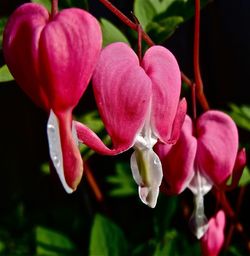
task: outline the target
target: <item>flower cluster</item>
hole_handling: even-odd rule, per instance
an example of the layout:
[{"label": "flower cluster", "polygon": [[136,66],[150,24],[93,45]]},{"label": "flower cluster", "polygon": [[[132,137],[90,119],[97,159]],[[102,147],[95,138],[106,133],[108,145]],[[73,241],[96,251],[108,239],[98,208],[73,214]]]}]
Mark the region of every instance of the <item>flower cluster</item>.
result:
[{"label": "flower cluster", "polygon": [[[142,201],[150,207],[155,207],[160,188],[165,194],[180,194],[186,187],[191,190],[195,198],[195,210],[190,222],[197,237],[201,238],[209,227],[206,238],[212,235],[217,218],[222,219],[220,212],[209,225],[204,212],[203,196],[213,187],[222,187],[238,166],[238,136],[237,127],[229,116],[221,111],[211,110],[206,111],[193,121],[187,114],[186,99],[180,99],[181,87],[181,73],[177,62],[173,54],[163,46],[151,46],[145,53],[141,60],[127,44],[118,42],[101,49],[102,39],[101,31],[97,20],[87,12],[76,8],[66,9],[52,15],[42,5],[30,3],[21,6],[12,14],[4,31],[3,46],[5,60],[17,83],[32,100],[36,104],[46,110],[49,116],[47,130],[51,160],[66,191],[70,193],[76,189],[81,179],[83,171],[83,161],[77,145],[80,141],[99,153],[107,155],[116,155],[133,147],[134,151],[131,157],[131,167],[133,178],[138,185],[139,195]],[[85,91],[92,78],[93,89],[98,109],[106,129],[112,141],[112,148],[108,148],[93,131],[83,124],[72,120],[72,112]],[[204,251],[209,251],[211,247],[204,237]],[[224,229],[222,221],[220,230]],[[245,155],[242,160],[245,164]]]}]

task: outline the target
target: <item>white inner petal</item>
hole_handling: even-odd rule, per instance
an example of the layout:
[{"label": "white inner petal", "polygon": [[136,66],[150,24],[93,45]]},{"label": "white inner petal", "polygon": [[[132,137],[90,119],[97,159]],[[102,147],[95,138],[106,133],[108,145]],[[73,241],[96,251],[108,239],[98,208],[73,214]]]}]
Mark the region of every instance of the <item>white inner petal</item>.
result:
[{"label": "white inner petal", "polygon": [[142,202],[152,208],[154,208],[155,207],[157,203],[157,199],[159,194],[159,186],[157,187],[143,187],[139,186],[138,189],[139,196]]},{"label": "white inner petal", "polygon": [[[50,156],[55,168],[58,175],[64,188],[67,193],[71,193],[73,192],[72,188],[69,187],[65,179],[63,165],[63,160],[60,135],[59,129],[58,120],[56,116],[52,110],[51,110],[47,125],[47,132]],[[73,129],[73,135],[74,133],[74,127]]]},{"label": "white inner petal", "polygon": [[204,205],[203,196],[197,195],[194,197],[195,203],[194,201],[195,207],[193,213],[189,221],[189,225],[191,230],[195,236],[199,239],[205,234],[208,228],[208,221],[205,215],[204,210]]},{"label": "white inner petal", "polygon": [[134,145],[135,150],[131,157],[131,168],[134,180],[138,184],[139,188],[138,190],[141,201],[150,207],[154,208],[156,204],[159,192],[159,187],[161,183],[163,175],[162,172],[162,166],[159,158],[153,150],[153,147],[157,141],[157,140],[152,134],[150,126],[146,127],[144,126],[141,133],[136,137],[136,141]]},{"label": "white inner petal", "polygon": [[194,195],[194,210],[189,222],[191,230],[198,239],[200,239],[206,232],[208,228],[208,221],[205,215],[204,210],[204,195],[208,193],[212,187],[212,184],[202,175],[201,174],[199,170],[197,170],[193,178],[188,187],[192,192]]},{"label": "white inner petal", "polygon": [[195,175],[193,177],[191,181],[188,186],[188,187],[192,192],[195,196],[196,195],[200,193],[203,196],[208,193],[211,189],[213,184],[205,177],[201,174],[200,175],[200,171],[197,171]]}]

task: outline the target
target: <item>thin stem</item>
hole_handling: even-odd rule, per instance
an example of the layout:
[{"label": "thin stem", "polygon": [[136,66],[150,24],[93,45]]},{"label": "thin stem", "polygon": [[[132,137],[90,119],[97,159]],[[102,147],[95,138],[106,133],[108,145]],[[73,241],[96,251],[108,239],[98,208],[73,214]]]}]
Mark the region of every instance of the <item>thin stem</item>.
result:
[{"label": "thin stem", "polygon": [[137,42],[137,53],[140,63],[142,59],[142,28],[139,21],[136,16],[132,13],[132,15],[134,19],[137,26],[137,33],[138,37]]},{"label": "thin stem", "polygon": [[197,97],[204,111],[209,110],[209,108],[210,108],[207,100],[203,92],[198,91],[197,93]]},{"label": "thin stem", "polygon": [[220,202],[224,210],[231,220],[231,224],[230,225],[228,234],[226,238],[225,239],[224,249],[225,251],[228,247],[230,245],[234,230],[236,230],[242,237],[245,241],[247,250],[250,252],[250,241],[246,235],[244,231],[244,228],[242,224],[238,221],[237,214],[239,213],[239,209],[241,205],[243,198],[244,193],[244,189],[241,191],[240,191],[237,202],[237,207],[236,212],[234,212],[225,194],[225,192],[221,191],[219,199],[220,199]]},{"label": "thin stem", "polygon": [[195,81],[197,88],[197,90],[202,91],[203,89],[203,84],[200,71],[199,58],[199,53],[200,35],[200,0],[195,0],[195,15],[194,34],[194,42],[193,57],[194,73]]},{"label": "thin stem", "polygon": [[186,83],[191,89],[193,85],[193,83],[182,71],[181,73],[181,77],[182,81]]},{"label": "thin stem", "polygon": [[193,116],[193,120],[196,120],[197,116],[196,103],[196,85],[194,82],[192,85],[192,90],[191,88],[192,94],[192,108]]},{"label": "thin stem", "polygon": [[52,0],[51,5],[51,17],[53,18],[58,12],[58,0]]},{"label": "thin stem", "polygon": [[138,33],[138,56],[140,63],[142,59],[142,28],[140,24],[138,24],[138,31],[137,29]]},{"label": "thin stem", "polygon": [[89,184],[91,188],[92,189],[96,199],[98,202],[102,202],[104,201],[104,197],[94,177],[89,167],[85,161],[84,166],[85,174]]},{"label": "thin stem", "polygon": [[203,91],[203,83],[200,70],[199,58],[200,48],[200,0],[195,0],[195,15],[194,34],[194,44],[193,55],[194,75],[197,93],[197,98],[198,98],[201,105],[204,110],[208,110],[209,108],[209,106]]}]

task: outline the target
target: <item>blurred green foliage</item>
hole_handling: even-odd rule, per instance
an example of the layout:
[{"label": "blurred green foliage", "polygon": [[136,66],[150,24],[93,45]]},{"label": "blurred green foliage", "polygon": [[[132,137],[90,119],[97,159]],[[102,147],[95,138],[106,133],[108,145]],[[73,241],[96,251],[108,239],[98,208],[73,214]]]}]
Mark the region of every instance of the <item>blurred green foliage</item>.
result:
[{"label": "blurred green foliage", "polygon": [[0,83],[2,82],[6,82],[14,80],[14,79],[9,70],[7,66],[8,65],[3,65],[0,69]]}]

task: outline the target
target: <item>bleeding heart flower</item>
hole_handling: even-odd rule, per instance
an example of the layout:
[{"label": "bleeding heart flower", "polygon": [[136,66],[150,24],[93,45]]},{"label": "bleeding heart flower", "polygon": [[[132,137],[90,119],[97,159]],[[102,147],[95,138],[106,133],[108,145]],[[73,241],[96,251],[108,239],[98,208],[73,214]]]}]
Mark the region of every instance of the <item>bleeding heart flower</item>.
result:
[{"label": "bleeding heart flower", "polygon": [[219,253],[223,245],[224,241],[224,234],[225,222],[226,222],[225,218],[225,214],[223,210],[219,210],[216,215],[209,220],[208,225],[208,229],[205,235],[202,237],[201,242],[202,256],[215,256],[219,255]]},{"label": "bleeding heart flower", "polygon": [[66,9],[54,15],[50,15],[44,7],[38,4],[27,3],[21,6],[10,16],[9,20],[4,32],[3,45],[3,49],[5,60],[11,72],[19,85],[32,100],[39,106],[50,112],[50,116],[48,124],[48,135],[51,158],[58,173],[62,183],[67,192],[71,192],[75,190],[81,178],[83,169],[82,158],[75,142],[76,138],[74,129],[72,126],[72,110],[77,104],[88,84],[99,56],[101,45],[101,31],[97,20],[91,15],[85,11],[76,8]]},{"label": "bleeding heart flower", "polygon": [[158,139],[165,143],[176,142],[186,113],[186,101],[182,100],[179,105],[180,90],[181,88],[181,77],[179,68],[176,59],[166,48],[159,46],[154,46],[148,49],[140,63],[139,59],[132,49],[126,43],[113,43],[106,47],[102,52],[97,66],[93,76],[93,87],[96,100],[99,111],[107,131],[111,138],[113,143],[113,149],[109,149],[101,142],[99,138],[86,127],[77,122],[76,127],[78,136],[81,141],[100,153],[113,155],[122,152],[134,146],[135,151],[132,155],[131,160],[131,167],[134,178],[139,187],[139,194],[142,201],[151,207],[155,207],[162,178],[162,170],[161,163],[157,155],[154,153],[153,148]]},{"label": "bleeding heart flower", "polygon": [[238,134],[236,125],[230,117],[224,113],[219,111],[209,110],[201,115],[194,123],[189,116],[186,116],[179,139],[175,145],[171,146],[169,145],[157,144],[155,150],[162,162],[164,178],[163,177],[162,190],[168,194],[176,194],[180,193],[187,187],[191,190],[195,197],[195,208],[194,213],[190,220],[190,223],[195,234],[199,239],[203,236],[207,229],[207,220],[204,213],[204,208],[203,197],[211,189],[213,185],[218,186],[224,186],[225,182],[232,173],[236,162],[242,163],[244,161],[237,161],[238,158],[244,156],[241,153],[237,154],[238,146]]}]

